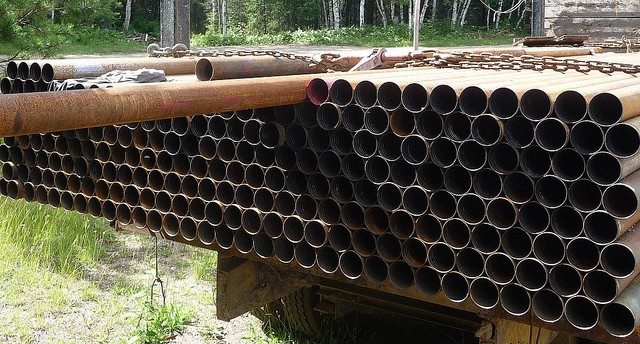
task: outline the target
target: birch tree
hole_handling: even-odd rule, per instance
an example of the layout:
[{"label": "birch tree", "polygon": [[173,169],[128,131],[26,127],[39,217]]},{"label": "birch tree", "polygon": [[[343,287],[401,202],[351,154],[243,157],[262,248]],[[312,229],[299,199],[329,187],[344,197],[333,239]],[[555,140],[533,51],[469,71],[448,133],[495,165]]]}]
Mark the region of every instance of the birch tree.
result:
[{"label": "birch tree", "polygon": [[421,28],[424,22],[428,7],[429,3],[429,0],[425,1],[422,7],[420,15],[420,26]]},{"label": "birch tree", "polygon": [[222,32],[223,36],[226,36],[227,34],[227,0],[222,0],[221,7],[221,20]]},{"label": "birch tree", "polygon": [[465,2],[463,6],[462,13],[460,17],[460,27],[463,27],[466,21],[466,17],[471,3],[471,0],[465,0]]},{"label": "birch tree", "polygon": [[125,16],[123,26],[124,31],[127,32],[129,31],[130,22],[131,18],[132,6],[132,0],[128,0],[126,1],[125,10]]},{"label": "birch tree", "polygon": [[459,4],[459,0],[454,0],[453,2],[452,9],[451,22],[451,26],[456,26],[458,22],[458,14],[459,16],[458,10]]},{"label": "birch tree", "polygon": [[335,29],[339,29],[341,20],[340,7],[339,0],[331,0],[332,7],[333,13],[333,28]]},{"label": "birch tree", "polygon": [[360,29],[364,29],[365,21],[365,0],[360,0],[359,13],[359,25]]},{"label": "birch tree", "polygon": [[377,0],[375,1],[379,12],[383,23],[383,27],[385,27],[385,29],[388,25],[387,17],[385,8],[383,0]]}]

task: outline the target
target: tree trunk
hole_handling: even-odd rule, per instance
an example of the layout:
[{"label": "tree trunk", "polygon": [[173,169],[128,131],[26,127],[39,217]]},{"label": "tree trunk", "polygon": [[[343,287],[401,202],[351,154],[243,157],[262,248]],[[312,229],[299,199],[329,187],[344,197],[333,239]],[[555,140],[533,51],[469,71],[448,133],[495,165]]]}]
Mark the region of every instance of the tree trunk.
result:
[{"label": "tree trunk", "polygon": [[458,22],[458,14],[459,0],[454,0],[452,7],[451,24],[451,26],[456,26]]},{"label": "tree trunk", "polygon": [[[495,20],[495,29],[498,29],[500,24],[501,14],[501,12],[496,12],[494,16]],[[500,0],[499,7],[498,11],[502,11],[503,1],[504,0]]]},{"label": "tree trunk", "polygon": [[421,10],[420,19],[420,27],[422,27],[425,19],[429,3],[429,2],[430,1],[426,0]]},{"label": "tree trunk", "polygon": [[339,29],[340,27],[340,22],[341,20],[340,15],[340,11],[339,0],[332,0],[333,18],[333,28],[335,29]]},{"label": "tree trunk", "polygon": [[412,28],[413,26],[413,17],[414,19],[413,12],[413,6],[414,8],[412,1],[410,1],[408,7],[408,24],[409,28]]},{"label": "tree trunk", "polygon": [[[511,21],[512,13],[513,15],[514,11],[510,11],[512,12],[509,12],[508,19],[508,21]],[[509,8],[513,8],[515,5],[516,0],[512,0],[511,7]]]},{"label": "tree trunk", "polygon": [[465,0],[465,2],[462,13],[460,21],[460,27],[463,27],[465,23],[467,14],[470,6],[471,0]]},{"label": "tree trunk", "polygon": [[383,23],[383,27],[385,27],[385,29],[388,25],[385,8],[384,9],[384,4],[383,0],[376,0],[376,4],[378,8]]},{"label": "tree trunk", "polygon": [[125,32],[128,32],[129,30],[130,23],[131,17],[131,12],[132,0],[128,0],[126,1],[125,12],[125,16],[123,26]]},{"label": "tree trunk", "polygon": [[524,15],[526,11],[526,6],[521,6],[522,8],[518,21],[516,25],[516,28],[519,28],[524,18]]},{"label": "tree trunk", "polygon": [[431,22],[435,21],[436,17],[437,9],[437,0],[433,0],[432,5]]},{"label": "tree trunk", "polygon": [[391,5],[391,15],[392,23],[394,24],[398,24],[397,6],[396,4],[392,2]]},{"label": "tree trunk", "polygon": [[402,5],[400,6],[399,17],[400,23],[404,23],[404,6]]},{"label": "tree trunk", "polygon": [[365,0],[360,0],[359,15],[359,23],[360,29],[364,29],[365,21]]},{"label": "tree trunk", "polygon": [[219,13],[218,0],[211,0],[211,24],[213,29],[215,33],[218,33],[219,25]]},{"label": "tree trunk", "polygon": [[227,35],[227,0],[222,0],[221,7],[221,21],[222,31],[222,35],[225,36]]}]

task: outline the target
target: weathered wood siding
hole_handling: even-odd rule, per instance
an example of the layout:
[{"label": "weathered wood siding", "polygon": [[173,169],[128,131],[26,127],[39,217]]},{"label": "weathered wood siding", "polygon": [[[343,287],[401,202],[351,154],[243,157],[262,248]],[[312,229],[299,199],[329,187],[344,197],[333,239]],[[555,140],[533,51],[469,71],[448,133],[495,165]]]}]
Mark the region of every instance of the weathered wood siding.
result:
[{"label": "weathered wood siding", "polygon": [[547,35],[580,34],[586,34],[596,41],[611,37],[619,38],[623,35],[631,35],[636,29],[640,29],[640,0],[576,0],[572,1],[552,0],[545,0],[545,30]]}]

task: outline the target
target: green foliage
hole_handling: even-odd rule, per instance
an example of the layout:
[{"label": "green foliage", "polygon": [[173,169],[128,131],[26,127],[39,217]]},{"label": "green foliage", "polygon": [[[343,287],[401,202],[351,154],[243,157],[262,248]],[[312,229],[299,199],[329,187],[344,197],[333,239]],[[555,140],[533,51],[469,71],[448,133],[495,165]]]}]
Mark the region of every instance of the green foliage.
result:
[{"label": "green foliage", "polygon": [[113,9],[120,3],[116,0],[0,0],[0,41],[4,50],[13,55],[25,54],[49,57],[55,54],[64,44],[69,42],[69,36],[73,31],[75,27],[96,25],[104,28],[111,27],[116,15]]},{"label": "green foliage", "polygon": [[[412,41],[411,30],[405,25],[397,25],[384,28],[373,26],[368,26],[363,30],[353,27],[341,28],[336,30],[330,29],[286,31],[278,34],[248,35],[232,32],[225,36],[209,31],[204,35],[195,34],[192,39],[192,44],[199,47],[212,46],[290,44],[377,46],[383,47],[404,46],[410,46]],[[468,28],[452,30],[446,23],[437,22],[432,24],[425,25],[421,31],[421,46],[430,46],[478,45],[487,44],[503,44],[510,43],[511,38],[503,33],[492,31],[487,32],[485,28]]]},{"label": "green foliage", "polygon": [[183,333],[186,324],[188,324],[193,313],[184,311],[180,305],[176,306],[172,304],[167,304],[159,306],[155,305],[151,302],[147,301],[144,305],[145,310],[138,324],[135,334],[129,341],[129,343],[142,343],[146,344],[167,343],[178,335]]},{"label": "green foliage", "polygon": [[104,254],[104,242],[113,239],[113,234],[104,221],[98,220],[75,213],[67,212],[47,206],[21,201],[15,201],[2,197],[0,201],[0,248],[9,246],[27,262],[69,275],[82,275],[86,267],[90,265]]}]

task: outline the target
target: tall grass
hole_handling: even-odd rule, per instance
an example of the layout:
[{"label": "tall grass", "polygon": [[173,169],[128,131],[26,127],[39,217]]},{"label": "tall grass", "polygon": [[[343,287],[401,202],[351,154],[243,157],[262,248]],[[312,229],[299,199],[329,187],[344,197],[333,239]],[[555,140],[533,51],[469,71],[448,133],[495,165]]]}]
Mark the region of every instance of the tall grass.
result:
[{"label": "tall grass", "polygon": [[[232,32],[225,36],[215,33],[210,30],[204,34],[197,34],[192,37],[192,45],[201,47],[210,46],[250,45],[289,44],[324,45],[345,45],[389,47],[398,46],[410,46],[412,42],[412,31],[405,25],[395,25],[384,28],[372,26],[368,26],[363,29],[348,27],[337,29],[300,30],[269,34],[251,34],[243,32]],[[489,31],[484,28],[471,27],[462,29],[454,29],[440,22],[426,23],[421,30],[420,36],[421,46],[448,46],[471,45],[507,44],[512,42],[513,34],[493,30]]]},{"label": "tall grass", "polygon": [[101,257],[104,253],[106,241],[113,239],[114,233],[107,225],[105,221],[95,219],[75,213],[62,211],[48,206],[0,197],[0,251],[11,251],[14,257],[21,260],[18,264],[32,264],[65,274],[81,276],[85,267]]}]

